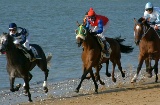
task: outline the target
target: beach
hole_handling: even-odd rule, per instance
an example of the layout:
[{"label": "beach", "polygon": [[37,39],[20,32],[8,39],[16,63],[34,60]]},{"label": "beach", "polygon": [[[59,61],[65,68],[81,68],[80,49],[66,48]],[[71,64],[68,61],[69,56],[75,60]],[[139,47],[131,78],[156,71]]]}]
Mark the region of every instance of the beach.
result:
[{"label": "beach", "polygon": [[154,81],[154,77],[153,77],[150,79],[144,80],[137,83],[131,84],[126,85],[128,86],[124,86],[120,85],[114,88],[106,89],[108,88],[100,89],[98,94],[94,94],[94,91],[90,92],[92,93],[86,94],[76,93],[78,94],[72,97],[66,97],[56,99],[54,98],[47,98],[42,100],[38,100],[34,102],[30,103],[22,103],[19,105],[159,105],[160,103],[159,96],[160,98],[160,82],[156,83]]}]

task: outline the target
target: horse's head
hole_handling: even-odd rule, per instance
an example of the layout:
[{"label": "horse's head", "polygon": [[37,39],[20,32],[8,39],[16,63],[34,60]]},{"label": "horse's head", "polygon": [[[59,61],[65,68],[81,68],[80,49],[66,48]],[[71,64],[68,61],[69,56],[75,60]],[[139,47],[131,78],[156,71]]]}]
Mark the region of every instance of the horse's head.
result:
[{"label": "horse's head", "polygon": [[9,37],[11,36],[7,33],[3,33],[0,37],[0,52],[3,53],[7,50],[7,46],[9,42]]},{"label": "horse's head", "polygon": [[138,45],[139,45],[139,43],[143,36],[144,35],[146,34],[146,30],[148,26],[147,21],[142,17],[137,21],[134,17],[134,34],[135,44]]},{"label": "horse's head", "polygon": [[82,24],[81,26],[77,21],[78,27],[75,31],[77,43],[79,48],[83,42],[86,38],[87,34],[87,30],[85,26],[85,25]]}]

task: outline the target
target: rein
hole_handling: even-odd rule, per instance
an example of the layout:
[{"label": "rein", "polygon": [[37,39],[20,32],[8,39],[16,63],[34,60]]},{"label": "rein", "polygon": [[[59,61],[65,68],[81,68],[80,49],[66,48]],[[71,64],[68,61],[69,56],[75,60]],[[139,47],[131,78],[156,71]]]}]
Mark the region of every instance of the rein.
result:
[{"label": "rein", "polygon": [[[147,31],[145,33],[145,30],[143,30],[143,31],[144,35],[143,33],[142,38],[146,35],[151,28],[150,26]],[[143,28],[144,29],[144,25]]]}]

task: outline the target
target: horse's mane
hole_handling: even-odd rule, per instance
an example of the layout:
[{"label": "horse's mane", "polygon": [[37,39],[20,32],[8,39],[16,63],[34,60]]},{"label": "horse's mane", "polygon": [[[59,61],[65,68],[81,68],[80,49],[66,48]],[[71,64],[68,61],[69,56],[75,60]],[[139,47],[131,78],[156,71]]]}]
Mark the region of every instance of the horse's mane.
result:
[{"label": "horse's mane", "polygon": [[2,36],[3,35],[7,37],[7,39],[8,39],[12,41],[13,43],[13,37],[8,34],[10,33],[3,32]]},{"label": "horse's mane", "polygon": [[150,26],[147,21],[144,17],[142,17],[138,19],[138,23],[141,24],[143,24],[149,27]]},{"label": "horse's mane", "polygon": [[138,23],[142,23],[142,21],[146,20],[142,17],[138,19]]}]

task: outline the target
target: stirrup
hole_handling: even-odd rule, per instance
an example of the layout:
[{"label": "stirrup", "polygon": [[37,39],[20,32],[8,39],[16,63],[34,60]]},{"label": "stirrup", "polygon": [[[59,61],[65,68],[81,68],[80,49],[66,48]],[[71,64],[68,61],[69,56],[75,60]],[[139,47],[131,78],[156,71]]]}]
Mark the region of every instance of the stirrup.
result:
[{"label": "stirrup", "polygon": [[106,53],[106,58],[110,58],[110,54],[108,53]]},{"label": "stirrup", "polygon": [[38,54],[37,56],[36,54],[35,59],[42,59],[41,56],[40,58]]},{"label": "stirrup", "polygon": [[36,59],[37,58],[32,58],[31,57],[30,62],[34,62]]}]

